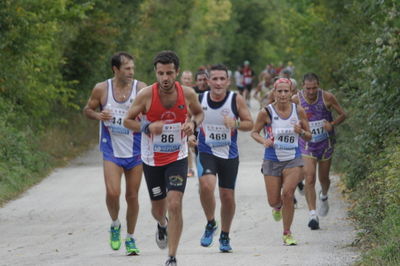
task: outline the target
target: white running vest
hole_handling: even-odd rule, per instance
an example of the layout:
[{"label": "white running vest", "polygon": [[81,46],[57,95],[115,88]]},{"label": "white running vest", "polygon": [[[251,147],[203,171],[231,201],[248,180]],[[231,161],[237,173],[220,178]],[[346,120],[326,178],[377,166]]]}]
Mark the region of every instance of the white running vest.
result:
[{"label": "white running vest", "polygon": [[140,133],[135,133],[131,130],[124,127],[123,124],[123,120],[135,98],[137,93],[137,80],[133,81],[131,93],[126,101],[119,102],[115,100],[113,92],[112,79],[107,79],[107,97],[105,106],[102,106],[102,110],[109,109],[112,115],[112,119],[108,121],[101,121],[100,126],[100,150],[105,153],[110,154],[118,158],[129,158],[140,154]]},{"label": "white running vest", "polygon": [[199,143],[198,147],[199,151],[211,154],[220,158],[229,159],[238,157],[237,142],[237,130],[228,128],[224,124],[224,115],[236,119],[236,116],[232,109],[232,102],[234,93],[228,91],[229,94],[224,104],[220,107],[216,109],[211,108],[208,104],[208,98],[209,92],[204,93],[201,103],[204,113],[204,119],[200,128],[199,139]]},{"label": "white running vest", "polygon": [[288,161],[296,158],[301,156],[298,143],[299,139],[299,135],[294,130],[294,125],[299,122],[299,118],[297,113],[296,104],[292,103],[291,106],[292,110],[290,116],[286,119],[281,118],[277,112],[272,104],[268,104],[268,109],[271,115],[271,120],[272,134],[274,142],[273,147],[266,148],[265,151],[264,159],[276,161]]}]

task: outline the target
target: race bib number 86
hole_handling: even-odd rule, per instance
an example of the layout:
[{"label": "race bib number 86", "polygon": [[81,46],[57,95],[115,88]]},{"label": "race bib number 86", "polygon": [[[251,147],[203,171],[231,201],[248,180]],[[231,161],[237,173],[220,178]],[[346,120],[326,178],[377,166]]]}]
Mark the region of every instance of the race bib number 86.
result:
[{"label": "race bib number 86", "polygon": [[159,135],[155,135],[153,141],[154,145],[153,143],[154,151],[157,152],[169,153],[172,152],[179,151],[181,146],[181,124],[179,123],[176,123],[172,124],[165,124],[163,127],[162,133]]}]

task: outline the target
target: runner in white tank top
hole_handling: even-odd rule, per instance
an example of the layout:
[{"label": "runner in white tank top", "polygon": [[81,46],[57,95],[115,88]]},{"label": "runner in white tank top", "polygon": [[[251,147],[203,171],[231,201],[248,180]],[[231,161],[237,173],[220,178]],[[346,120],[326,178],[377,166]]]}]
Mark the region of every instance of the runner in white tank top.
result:
[{"label": "runner in white tank top", "polygon": [[141,181],[142,171],[142,163],[140,157],[140,133],[134,133],[123,126],[123,119],[134,99],[138,91],[147,85],[142,82],[133,79],[134,71],[134,64],[133,57],[127,53],[123,52],[119,52],[112,56],[111,61],[111,65],[114,76],[113,78],[100,83],[96,84],[88,101],[84,109],[84,113],[88,118],[100,121],[100,148],[103,153],[104,178],[106,187],[106,202],[108,211],[112,221],[110,230],[110,244],[112,249],[117,250],[121,247],[121,235],[120,237],[121,225],[118,218],[119,210],[119,201],[122,172],[125,176],[126,192],[125,196],[127,203],[126,226],[127,234],[125,244],[126,250],[128,254],[138,254],[139,250],[136,246],[135,240],[133,236],[137,220],[139,207],[138,200],[138,193]]},{"label": "runner in white tank top", "polygon": [[[291,226],[294,215],[294,194],[297,184],[303,178],[302,173],[303,162],[299,151],[298,142],[298,138],[301,137],[307,141],[311,139],[311,135],[306,114],[303,108],[292,103],[291,100],[291,80],[284,78],[280,78],[274,84],[273,94],[275,102],[259,112],[256,122],[251,135],[258,143],[262,144],[266,151],[263,163],[262,170],[266,186],[269,205],[273,208],[272,212],[274,220],[279,221],[283,218],[283,241],[285,245],[296,245],[297,241],[293,237],[291,231]],[[261,137],[260,133],[264,129],[268,133]]]}]

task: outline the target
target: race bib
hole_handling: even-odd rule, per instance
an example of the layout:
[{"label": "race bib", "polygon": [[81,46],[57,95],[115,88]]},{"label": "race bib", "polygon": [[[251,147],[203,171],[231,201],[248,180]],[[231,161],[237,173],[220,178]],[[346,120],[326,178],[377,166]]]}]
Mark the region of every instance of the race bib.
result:
[{"label": "race bib", "polygon": [[328,134],[325,129],[324,126],[324,121],[326,120],[320,120],[316,121],[310,121],[309,123],[312,135],[311,143],[312,142],[319,142],[324,140],[328,138]]},{"label": "race bib", "polygon": [[294,128],[277,128],[273,130],[274,140],[274,147],[275,149],[288,150],[294,149],[298,147],[298,134],[294,132]]},{"label": "race bib", "polygon": [[120,108],[113,107],[109,109],[112,116],[113,117],[109,120],[103,122],[106,127],[108,127],[112,134],[119,134],[128,135],[130,132],[130,130],[124,127],[123,124],[123,120],[126,114],[127,110]]},{"label": "race bib", "polygon": [[163,127],[162,133],[159,135],[154,135],[153,143],[154,151],[154,152],[169,153],[177,151],[179,151],[181,147],[181,123],[175,123],[171,124],[165,124]]},{"label": "race bib", "polygon": [[205,131],[205,142],[208,146],[213,147],[217,147],[226,146],[231,144],[231,130],[225,126],[223,125],[215,125],[207,124],[203,126],[203,127]]},{"label": "race bib", "polygon": [[245,84],[247,85],[252,84],[252,77],[245,77],[244,80]]}]

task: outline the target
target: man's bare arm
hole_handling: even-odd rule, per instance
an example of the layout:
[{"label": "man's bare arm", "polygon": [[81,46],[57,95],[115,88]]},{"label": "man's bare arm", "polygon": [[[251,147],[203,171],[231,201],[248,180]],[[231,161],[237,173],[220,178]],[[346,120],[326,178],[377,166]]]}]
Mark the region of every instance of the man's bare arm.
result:
[{"label": "man's bare arm", "polygon": [[83,112],[86,117],[90,119],[97,120],[106,121],[111,119],[112,117],[111,115],[108,111],[104,110],[100,111],[102,112],[98,112],[97,109],[100,108],[101,104],[101,99],[103,95],[106,88],[103,83],[98,83],[94,88],[85,107],[83,108]]}]

